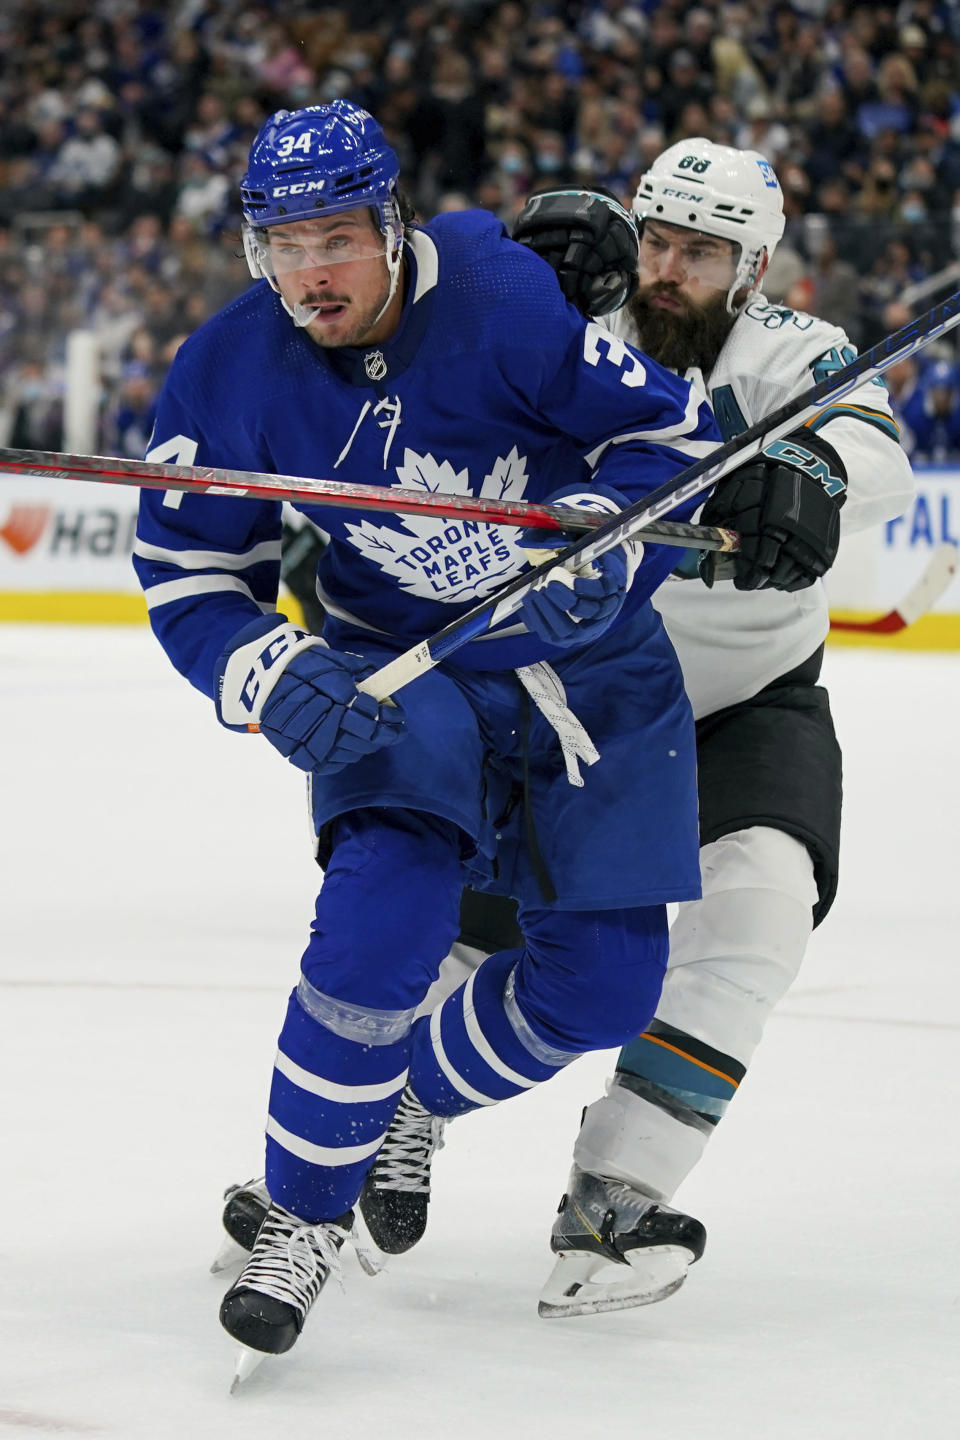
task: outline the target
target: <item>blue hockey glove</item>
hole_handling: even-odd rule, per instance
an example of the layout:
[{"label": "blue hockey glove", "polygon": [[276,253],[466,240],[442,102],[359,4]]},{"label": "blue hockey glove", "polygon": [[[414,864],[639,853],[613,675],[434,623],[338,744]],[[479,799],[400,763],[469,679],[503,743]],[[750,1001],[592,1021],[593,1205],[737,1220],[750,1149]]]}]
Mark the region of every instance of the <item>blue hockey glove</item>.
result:
[{"label": "blue hockey glove", "polygon": [[332,774],[358,759],[396,742],[401,736],[404,718],[401,706],[381,704],[357,689],[357,682],[372,673],[374,668],[357,656],[331,650],[323,640],[276,616],[265,616],[240,630],[220,657],[214,673],[218,719],[229,728],[241,730],[258,729],[293,764],[304,771]]},{"label": "blue hockey glove", "polygon": [[[560,646],[587,644],[601,635],[619,612],[643,555],[643,544],[638,540],[623,542],[577,572],[572,572],[560,566],[552,566],[524,599],[518,613],[528,629],[549,643]],[[582,493],[559,492],[551,496],[548,502],[615,514],[628,503],[610,489],[603,493]],[[565,548],[572,538],[559,532],[525,530],[520,541],[534,563],[540,563],[540,554]]]}]

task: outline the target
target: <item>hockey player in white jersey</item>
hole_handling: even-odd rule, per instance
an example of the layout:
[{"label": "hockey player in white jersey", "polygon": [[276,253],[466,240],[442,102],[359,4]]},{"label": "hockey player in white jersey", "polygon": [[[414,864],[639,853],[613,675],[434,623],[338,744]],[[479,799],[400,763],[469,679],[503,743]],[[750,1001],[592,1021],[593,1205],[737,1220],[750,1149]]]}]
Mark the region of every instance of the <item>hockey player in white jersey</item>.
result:
[{"label": "hockey player in white jersey", "polygon": [[[704,1248],[704,1227],[667,1204],[701,1155],[744,1075],[770,1013],[798,972],[810,934],[831,908],[837,885],[842,764],[825,690],[817,684],[829,620],[821,577],[835,558],[839,536],[900,515],[912,495],[912,479],[882,382],[870,382],[716,488],[701,519],[739,530],[743,546],[726,573],[707,555],[654,598],[679,657],[697,721],[703,899],[682,904],[671,932],[669,968],[655,1020],[622,1051],[606,1094],[587,1107],[575,1146],[573,1171],[550,1240],[557,1262],[541,1296],[540,1315],[558,1317],[647,1304],[674,1292]],[[552,263],[568,300],[705,391],[727,439],[856,357],[845,332],[826,321],[765,302],[760,286],[784,227],[781,191],[769,163],[760,155],[693,138],[666,150],[641,181],[633,205],[639,237],[623,207],[601,194],[567,191],[538,195],[523,210],[514,235]],[[438,1124],[408,1091],[359,1202],[374,1239],[385,1251],[403,1252],[423,1234]],[[473,895],[464,908],[464,928],[452,959],[468,966],[511,941],[512,917],[491,896]]]},{"label": "hockey player in white jersey", "polygon": [[[656,600],[679,657],[698,724],[703,899],[681,906],[672,930],[668,973],[654,1022],[622,1052],[606,1094],[587,1108],[574,1149],[574,1168],[550,1239],[557,1261],[541,1296],[540,1314],[553,1317],[645,1304],[675,1290],[704,1245],[703,1228],[666,1206],[699,1158],[744,1076],[768,1017],[798,972],[812,928],[826,916],[836,892],[841,788],[840,758],[825,691],[816,683],[829,622],[821,576],[837,553],[825,501],[843,503],[838,518],[845,534],[900,515],[913,491],[883,383],[875,380],[824,412],[803,431],[770,447],[765,461],[720,486],[701,512],[704,522],[731,526],[741,532],[743,547],[726,579],[712,558],[700,560],[705,581],[671,582]],[[695,139],[670,148],[641,180],[633,205],[640,234],[638,290],[607,322],[611,329],[704,388],[727,439],[856,357],[845,332],[826,321],[765,302],[759,291],[783,227],[782,198],[774,173],[764,157]]]},{"label": "hockey player in white jersey", "polygon": [[[797,975],[811,931],[830,910],[837,884],[841,783],[840,757],[825,692],[816,682],[829,621],[821,576],[836,555],[823,499],[840,501],[843,534],[881,523],[903,512],[914,486],[881,381],[873,381],[822,413],[803,431],[769,447],[766,461],[721,485],[702,510],[703,521],[737,528],[744,544],[727,579],[709,556],[699,562],[705,580],[663,586],[657,604],[679,657],[697,721],[703,899],[681,906],[672,930],[668,973],[655,1020],[622,1051],[606,1094],[587,1108],[575,1146],[573,1171],[550,1240],[557,1259],[541,1297],[540,1314],[551,1318],[643,1304],[672,1293],[703,1246],[703,1229],[666,1207],[696,1162],[744,1076],[770,1013]],[[704,388],[727,439],[856,357],[845,332],[826,321],[765,302],[759,286],[783,228],[781,193],[767,160],[699,139],[671,147],[641,180],[633,206],[640,233],[639,290],[608,321],[610,328]]]}]

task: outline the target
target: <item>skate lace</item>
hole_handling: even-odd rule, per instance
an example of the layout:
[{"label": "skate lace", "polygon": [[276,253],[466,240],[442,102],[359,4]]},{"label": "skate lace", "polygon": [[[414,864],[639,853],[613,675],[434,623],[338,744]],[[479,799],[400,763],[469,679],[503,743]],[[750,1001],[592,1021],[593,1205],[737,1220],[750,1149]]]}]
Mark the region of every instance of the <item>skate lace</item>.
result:
[{"label": "skate lace", "polygon": [[430,1164],[434,1153],[443,1146],[444,1118],[430,1114],[412,1095],[404,1094],[370,1173],[370,1178],[374,1188],[396,1190],[430,1195]]},{"label": "skate lace", "polygon": [[244,1270],[240,1283],[284,1303],[293,1305],[304,1315],[328,1276],[332,1276],[343,1290],[343,1283],[340,1245],[350,1234],[340,1226],[327,1222],[307,1224],[275,1206],[263,1223],[253,1253]]}]

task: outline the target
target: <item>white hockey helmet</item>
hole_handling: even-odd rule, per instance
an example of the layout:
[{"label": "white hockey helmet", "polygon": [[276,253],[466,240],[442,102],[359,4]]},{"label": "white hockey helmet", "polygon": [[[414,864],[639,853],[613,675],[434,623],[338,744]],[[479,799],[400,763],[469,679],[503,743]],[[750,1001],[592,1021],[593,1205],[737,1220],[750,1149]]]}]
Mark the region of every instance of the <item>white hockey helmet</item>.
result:
[{"label": "white hockey helmet", "polygon": [[738,243],[740,252],[734,281],[727,295],[727,310],[734,314],[733,297],[744,288],[748,292],[744,305],[760,287],[760,269],[764,253],[771,258],[784,232],[783,194],[771,164],[759,152],[724,146],[699,137],[678,142],[663,152],[641,178],[631,207],[640,225],[649,217]]}]

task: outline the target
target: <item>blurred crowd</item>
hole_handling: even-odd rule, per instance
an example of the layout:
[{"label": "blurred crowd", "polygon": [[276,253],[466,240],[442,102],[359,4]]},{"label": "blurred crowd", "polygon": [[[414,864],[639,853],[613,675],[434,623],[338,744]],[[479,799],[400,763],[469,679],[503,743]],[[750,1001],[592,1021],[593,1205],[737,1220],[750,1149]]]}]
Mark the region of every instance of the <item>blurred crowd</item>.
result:
[{"label": "blurred crowd", "polygon": [[[953,0],[852,3],[848,0],[589,0],[569,5],[493,0],[354,1],[337,6],[278,0],[19,0],[0,17],[0,443],[53,450],[62,446],[66,336],[77,328],[95,332],[101,356],[101,451],[142,456],[159,382],[183,337],[249,283],[238,237],[237,188],[252,138],[271,111],[344,96],[374,111],[402,158],[406,187],[422,216],[470,205],[485,206],[510,223],[532,188],[599,181],[629,201],[641,173],[666,145],[693,134],[760,151],[775,165],[786,197],[787,229],[764,288],[771,299],[836,320],[864,348],[943,297],[960,276],[960,4]],[[945,345],[898,370],[891,388],[914,457],[937,461],[960,457],[960,376],[955,348]]]}]

